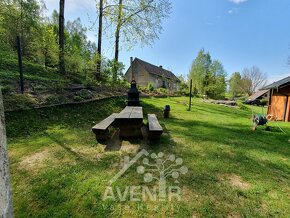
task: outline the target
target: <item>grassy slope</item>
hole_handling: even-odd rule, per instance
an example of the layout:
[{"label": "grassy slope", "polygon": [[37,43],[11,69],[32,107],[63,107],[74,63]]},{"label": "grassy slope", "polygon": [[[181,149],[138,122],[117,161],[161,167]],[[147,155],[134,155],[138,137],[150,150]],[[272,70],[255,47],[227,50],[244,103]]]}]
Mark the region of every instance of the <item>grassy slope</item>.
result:
[{"label": "grassy slope", "polygon": [[[24,79],[32,81],[55,82],[55,81],[59,82],[64,81],[64,79],[58,72],[57,74],[57,69],[51,68],[47,68],[47,70],[44,66],[36,64],[31,63],[25,60],[23,62],[23,71]],[[0,78],[5,81],[5,80],[9,81],[10,80],[19,80],[19,72],[18,63],[16,58],[12,58],[8,59],[9,58],[3,58],[5,59],[1,59],[0,68]]]},{"label": "grassy slope", "polygon": [[[287,217],[290,213],[290,186],[290,147],[289,142],[290,124],[278,123],[288,134],[283,134],[276,128],[271,132],[266,132],[262,126],[255,132],[250,131],[250,110],[233,109],[201,102],[199,98],[194,100],[191,113],[186,111],[186,98],[154,99],[144,99],[144,114],[151,113],[157,113],[165,130],[160,143],[150,144],[150,151],[172,154],[182,157],[189,171],[180,181],[184,191],[182,201],[178,202],[121,202],[101,201],[108,180],[114,176],[120,168],[119,164],[128,151],[106,151],[102,145],[97,145],[90,129],[94,121],[99,121],[111,113],[119,111],[125,106],[122,99],[107,100],[81,105],[57,107],[56,108],[7,113],[6,119],[10,150],[10,155],[15,211],[16,217],[30,217],[34,216],[47,217],[129,217],[173,217],[212,216],[217,217],[238,216],[259,217],[272,216]],[[123,177],[119,179],[116,185],[124,188],[126,184],[135,185],[143,184],[142,177],[138,175],[134,166]],[[172,109],[172,118],[167,120],[161,119],[161,108],[166,104],[170,104]],[[249,187],[245,189],[231,184],[231,177],[238,178]],[[134,153],[129,153],[133,157]]]}]

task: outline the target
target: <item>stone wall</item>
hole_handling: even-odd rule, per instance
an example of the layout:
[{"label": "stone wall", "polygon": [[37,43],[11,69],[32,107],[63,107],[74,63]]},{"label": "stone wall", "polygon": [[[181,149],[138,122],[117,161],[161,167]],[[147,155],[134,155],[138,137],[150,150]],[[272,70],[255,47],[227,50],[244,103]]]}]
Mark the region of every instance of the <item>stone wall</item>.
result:
[{"label": "stone wall", "polygon": [[9,166],[8,155],[7,146],[6,133],[5,126],[4,111],[2,93],[0,89],[0,143],[0,217],[7,218],[13,217],[12,206],[12,198],[10,188],[10,183]]}]

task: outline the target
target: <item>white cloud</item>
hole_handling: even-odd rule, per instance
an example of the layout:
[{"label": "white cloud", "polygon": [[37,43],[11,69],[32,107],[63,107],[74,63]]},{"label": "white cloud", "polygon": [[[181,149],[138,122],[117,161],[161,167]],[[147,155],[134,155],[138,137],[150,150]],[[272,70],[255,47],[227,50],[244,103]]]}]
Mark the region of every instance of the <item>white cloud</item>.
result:
[{"label": "white cloud", "polygon": [[235,4],[240,4],[245,2],[249,0],[228,0],[231,2]]}]

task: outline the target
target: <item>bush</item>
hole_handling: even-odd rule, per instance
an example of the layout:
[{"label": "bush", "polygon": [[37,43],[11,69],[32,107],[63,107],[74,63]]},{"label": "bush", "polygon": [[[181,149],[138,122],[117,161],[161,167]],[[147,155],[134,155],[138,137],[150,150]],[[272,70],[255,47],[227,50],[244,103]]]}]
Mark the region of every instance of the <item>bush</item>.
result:
[{"label": "bush", "polygon": [[87,100],[92,98],[93,96],[92,92],[86,89],[84,89],[80,90],[78,93],[77,91],[77,96],[81,97],[82,99],[86,99]]},{"label": "bush", "polygon": [[48,105],[58,104],[67,103],[68,101],[66,97],[61,95],[52,95],[48,96],[45,100],[45,104]]},{"label": "bush", "polygon": [[28,94],[11,94],[4,96],[4,106],[5,110],[11,110],[24,109],[28,109],[37,104],[37,102],[35,98],[32,95]]},{"label": "bush", "polygon": [[154,84],[150,82],[149,84],[148,82],[147,89],[149,92],[155,91],[154,90]]},{"label": "bush", "polygon": [[168,90],[164,88],[158,88],[156,91],[159,93],[163,94],[167,94],[168,92]]},{"label": "bush", "polygon": [[74,101],[80,102],[84,99],[82,97],[78,96],[74,96]]},{"label": "bush", "polygon": [[2,92],[3,96],[4,95],[11,93],[12,89],[12,87],[10,86],[0,86],[0,88]]},{"label": "bush", "polygon": [[248,111],[250,109],[248,107],[244,105],[241,101],[237,101],[237,106],[242,110]]}]

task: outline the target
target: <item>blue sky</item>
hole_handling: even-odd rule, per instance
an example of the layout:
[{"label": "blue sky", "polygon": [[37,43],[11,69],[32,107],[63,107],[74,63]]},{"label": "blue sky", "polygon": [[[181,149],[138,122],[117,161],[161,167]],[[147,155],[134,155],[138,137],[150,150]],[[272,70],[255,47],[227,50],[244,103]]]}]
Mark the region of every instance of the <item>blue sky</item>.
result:
[{"label": "blue sky", "polygon": [[[290,75],[290,67],[287,63],[290,52],[290,0],[172,0],[172,12],[170,17],[163,22],[163,31],[158,40],[151,46],[142,47],[138,45],[132,50],[128,51],[123,47],[120,53],[120,60],[128,67],[130,56],[138,57],[153,64],[160,65],[172,71],[177,75],[187,75],[189,71],[192,61],[196,56],[199,50],[203,48],[211,54],[213,59],[217,59],[221,61],[229,75],[236,71],[242,71],[244,67],[258,66],[263,72],[267,73],[269,82],[275,81],[282,78]],[[84,24],[89,27],[96,18],[95,5],[94,0],[66,0],[66,20],[70,20],[80,17]],[[105,40],[103,52],[108,58],[112,58],[114,53],[114,49],[109,39]],[[53,9],[58,9],[58,0],[45,0],[48,9],[47,13],[50,14]],[[97,31],[96,27],[87,32],[89,39],[96,41],[97,37],[96,35]]]}]

